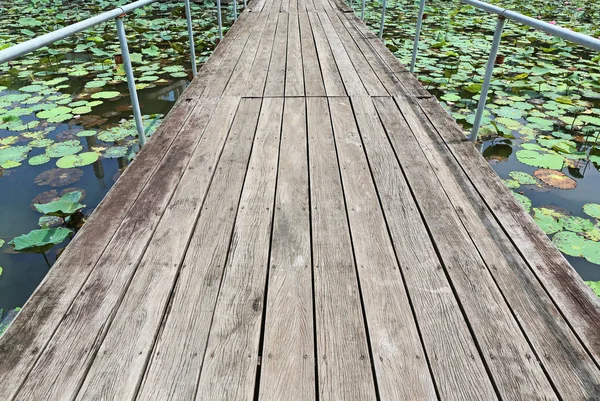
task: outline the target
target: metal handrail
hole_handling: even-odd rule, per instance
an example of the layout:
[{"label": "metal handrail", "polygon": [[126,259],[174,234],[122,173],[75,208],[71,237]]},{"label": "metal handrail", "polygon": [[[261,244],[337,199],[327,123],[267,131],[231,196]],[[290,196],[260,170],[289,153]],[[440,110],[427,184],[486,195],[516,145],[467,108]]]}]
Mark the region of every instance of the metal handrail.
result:
[{"label": "metal handrail", "polygon": [[[140,147],[146,142],[142,119],[129,52],[123,21],[125,15],[134,10],[154,3],[159,0],[138,0],[79,22],[10,47],[0,51],[0,64],[4,63],[68,37],[105,22],[115,19],[117,30],[131,101]],[[193,77],[197,76],[197,69],[192,25],[190,0],[185,0],[185,7],[190,49],[191,65]],[[222,40],[222,36],[221,0],[217,0],[219,36]],[[236,1],[234,1],[234,18],[237,19],[237,8]],[[246,0],[244,0],[244,6],[246,6]]]},{"label": "metal handrail", "polygon": [[[495,63],[501,39],[502,32],[507,19],[530,27],[544,32],[552,36],[556,36],[563,39],[588,48],[592,50],[600,51],[600,39],[599,39],[533,18],[524,15],[510,10],[477,0],[460,0],[464,3],[487,12],[498,16],[486,69],[484,79],[473,126],[469,137],[471,141],[476,141],[484,112]],[[423,18],[424,11],[426,0],[421,0],[417,19],[416,30],[410,66],[410,72],[414,73]],[[379,33],[381,39],[383,35],[385,10],[387,2],[383,0]]]}]

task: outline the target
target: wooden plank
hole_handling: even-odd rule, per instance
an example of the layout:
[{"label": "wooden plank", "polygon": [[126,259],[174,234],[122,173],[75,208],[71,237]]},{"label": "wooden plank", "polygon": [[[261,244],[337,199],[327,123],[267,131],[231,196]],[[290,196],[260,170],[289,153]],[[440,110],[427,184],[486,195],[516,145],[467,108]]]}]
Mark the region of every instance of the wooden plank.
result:
[{"label": "wooden plank", "polygon": [[[414,136],[388,131],[388,135],[422,213],[424,220],[433,239],[452,285],[461,304],[476,341],[502,399],[557,400],[556,395],[513,315],[459,217],[451,201],[440,187],[444,187]],[[403,113],[412,131],[426,129],[411,119],[412,115]],[[519,377],[520,381],[515,381],[515,377]]]},{"label": "wooden plank", "polygon": [[[358,76],[367,92],[371,96],[388,96],[388,93],[379,79],[358,47],[348,33],[346,29],[340,20],[339,13],[332,11],[328,11],[327,15],[330,21],[330,24],[338,35],[339,40],[345,49],[349,59],[353,65],[356,71]],[[342,15],[341,19],[346,19]]]},{"label": "wooden plank", "polygon": [[327,96],[346,96],[346,90],[332,52],[326,35],[316,13],[308,13],[308,15],[314,38],[316,50]]},{"label": "wooden plank", "polygon": [[[79,400],[93,400],[108,399],[125,401],[134,399],[143,375],[171,294],[197,221],[205,227],[211,224],[208,220],[217,218],[220,213],[211,213],[198,221],[201,209],[213,207],[217,199],[222,208],[226,206],[223,202],[236,204],[244,178],[261,101],[257,99],[245,99],[241,101],[209,189],[212,193],[205,207],[204,202],[211,177],[210,171],[199,175],[199,171],[206,170],[206,149],[197,148],[165,212],[138,268],[122,304],[92,365],[77,398]],[[207,129],[215,130],[218,136],[226,135],[230,125],[213,119]]]},{"label": "wooden plank", "polygon": [[288,12],[291,13],[297,13],[298,11],[298,0],[289,0],[289,4],[288,8],[289,8]]},{"label": "wooden plank", "polygon": [[[231,163],[220,166],[216,174],[223,179],[218,181],[212,180],[216,184],[209,189],[205,203],[192,237],[182,266],[182,270],[173,294],[169,312],[163,322],[163,327],[154,347],[147,371],[139,391],[138,400],[193,400],[195,393],[207,339],[218,293],[237,209],[249,158],[248,153],[244,154],[245,160],[234,154],[241,151],[233,149]],[[245,99],[242,103],[230,135],[244,136],[244,141],[253,138],[261,100],[257,99]]]},{"label": "wooden plank", "polygon": [[271,13],[268,17],[266,28],[262,35],[257,53],[251,70],[250,77],[246,85],[244,92],[246,97],[262,97],[264,92],[267,75],[269,68],[269,64],[274,44],[275,31],[278,24],[279,13]]},{"label": "wooden plank", "polygon": [[[565,320],[542,285],[516,249],[480,196],[469,180],[467,176],[436,132],[432,130],[436,137],[423,139],[423,142],[435,141],[440,160],[444,165],[446,170],[452,170],[457,182],[449,182],[447,192],[454,194],[462,203],[471,206],[463,208],[461,216],[467,227],[474,233],[474,240],[485,259],[494,261],[491,271],[515,313],[547,372],[564,400],[589,399],[598,393],[600,386],[600,378],[598,369]],[[491,235],[481,235],[484,222]],[[536,224],[530,220],[522,219],[519,225]],[[422,112],[414,101],[411,109],[415,112]],[[505,198],[512,195],[505,189]],[[422,114],[421,120],[427,120],[426,114]],[[482,192],[487,191],[489,186],[482,187]],[[444,125],[444,129],[451,129],[451,126]]]},{"label": "wooden plank", "polygon": [[[365,156],[350,102],[348,98],[331,98],[329,102],[347,212],[365,313],[380,400],[437,400],[435,389],[401,273],[398,265]],[[397,168],[387,173],[400,174]]]},{"label": "wooden plank", "polygon": [[283,98],[264,99],[254,144],[234,229],[225,272],[215,310],[197,391],[197,400],[231,401],[240,400],[252,400],[254,396],[256,375],[266,283],[277,172],[283,103]]},{"label": "wooden plank", "polygon": [[306,11],[309,12],[315,12],[315,4],[314,2],[319,0],[303,0],[305,3],[306,7]]},{"label": "wooden plank", "polygon": [[301,40],[301,49],[303,66],[305,90],[306,96],[325,96],[325,87],[317,54],[311,26],[308,18],[308,14],[304,13],[298,14]]},{"label": "wooden plank", "polygon": [[252,32],[237,63],[229,81],[223,93],[223,96],[243,96],[245,87],[250,77],[251,71],[257,52],[261,37],[266,28],[268,15],[267,13],[260,13],[252,28]]},{"label": "wooden plank", "polygon": [[[273,0],[272,5],[270,11],[272,13],[279,13],[281,9],[282,0],[277,0]],[[286,0],[283,0],[284,1]]]},{"label": "wooden plank", "polygon": [[388,67],[372,47],[345,15],[339,18],[347,30],[350,36],[354,41],[373,70],[389,94],[393,96],[407,92],[395,74]]},{"label": "wooden plank", "polygon": [[307,98],[307,117],[308,123],[312,242],[314,273],[314,293],[316,329],[319,399],[323,401],[351,400],[364,401],[376,399],[375,388],[361,304],[360,294],[346,214],[327,100],[323,98]]},{"label": "wooden plank", "polygon": [[119,179],[89,217],[86,224],[77,234],[22,309],[0,340],[0,377],[2,384],[0,388],[0,399],[9,400],[13,398],[50,339],[110,241],[137,199],[140,193],[155,172],[164,156],[169,150],[198,101],[184,92],[165,120]]},{"label": "wooden plank", "polygon": [[289,14],[280,14],[278,20],[272,52],[265,86],[264,97],[281,97],[285,95],[286,69],[286,57],[288,34],[288,18]]},{"label": "wooden plank", "polygon": [[294,1],[295,0],[281,0],[280,11],[281,12],[286,13],[290,12],[290,3]]},{"label": "wooden plank", "polygon": [[270,0],[251,0],[247,3],[250,11],[251,12],[258,13],[262,11],[263,11],[265,4]]},{"label": "wooden plank", "polygon": [[353,103],[364,146],[396,252],[404,277],[436,385],[441,400],[498,400],[495,392],[452,289],[419,212],[382,125],[382,121],[388,131],[406,135],[410,134],[410,130],[391,97],[380,97],[372,100],[379,111],[379,116],[369,100],[354,98]]},{"label": "wooden plank", "polygon": [[252,27],[254,27],[259,15],[258,13],[253,14],[251,13],[247,16],[248,23],[245,30],[244,28],[236,38],[229,53],[226,58],[219,66],[216,70],[211,72],[205,79],[208,83],[203,95],[205,97],[218,97],[222,95],[239,60],[246,45],[246,43],[252,32]]},{"label": "wooden plank", "polygon": [[287,49],[287,56],[285,80],[285,96],[304,96],[305,93],[304,88],[303,64],[300,37],[299,18],[298,14],[289,14],[288,36]]},{"label": "wooden plank", "polygon": [[225,138],[217,138],[211,129],[206,130],[207,135],[202,135],[210,119],[222,122],[234,114],[238,101],[230,98],[218,106],[212,118],[213,106],[208,101],[199,106],[187,123],[177,141],[169,151],[112,240],[89,277],[83,289],[76,298],[71,307],[21,388],[15,400],[60,399],[72,399],[82,383],[87,371],[95,356],[121,302],[141,258],[166,208],[196,146],[205,149],[205,167],[214,168]]},{"label": "wooden plank", "polygon": [[344,47],[344,45],[338,36],[329,19],[326,13],[322,12],[318,14],[325,36],[329,43],[330,48],[336,63],[344,85],[349,96],[353,96],[368,95],[367,91],[361,80]]},{"label": "wooden plank", "polygon": [[283,119],[281,144],[268,283],[268,292],[261,368],[259,400],[286,400],[311,401],[316,400],[312,281],[312,266],[311,262],[306,123],[305,100],[301,98],[287,98],[285,102]]}]

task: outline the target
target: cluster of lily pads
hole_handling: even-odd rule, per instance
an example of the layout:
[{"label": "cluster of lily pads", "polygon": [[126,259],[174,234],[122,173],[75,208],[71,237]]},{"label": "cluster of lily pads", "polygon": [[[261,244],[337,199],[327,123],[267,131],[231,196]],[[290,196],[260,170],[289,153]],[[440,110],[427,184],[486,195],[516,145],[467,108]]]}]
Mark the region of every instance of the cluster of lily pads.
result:
[{"label": "cluster of lily pads", "polygon": [[[502,162],[521,163],[524,171],[512,171],[504,181],[547,234],[565,255],[583,258],[592,264],[600,264],[600,227],[597,202],[600,191],[587,189],[588,193],[579,193],[577,186],[592,170],[595,175],[600,169],[600,56],[593,51],[570,44],[561,39],[509,21],[504,31],[481,129],[482,152],[492,165],[500,167]],[[473,123],[495,25],[495,17],[465,4],[459,0],[427,0],[415,72],[423,86],[435,95],[467,133]],[[492,0],[488,2],[595,37],[600,37],[600,3],[596,1],[574,0],[535,0],[524,2],[513,0]],[[410,64],[419,0],[403,0],[387,4],[384,34],[385,45],[405,64]],[[588,199],[582,210],[564,210],[551,205],[555,189],[575,191],[579,198]],[[379,29],[381,1],[367,3],[366,23],[375,31]],[[547,191],[546,204],[533,205],[524,190]],[[354,2],[355,11],[360,12],[360,2]],[[594,287],[600,292],[600,282]]]}]

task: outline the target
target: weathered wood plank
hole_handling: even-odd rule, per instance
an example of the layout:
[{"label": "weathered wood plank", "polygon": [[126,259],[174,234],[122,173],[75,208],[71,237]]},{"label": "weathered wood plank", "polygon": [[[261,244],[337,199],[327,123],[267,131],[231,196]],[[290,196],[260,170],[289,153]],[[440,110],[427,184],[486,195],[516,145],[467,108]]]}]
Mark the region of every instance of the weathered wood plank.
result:
[{"label": "weathered wood plank", "polygon": [[306,96],[325,96],[325,88],[314,40],[310,24],[307,13],[299,13],[299,23],[301,39],[301,46],[303,69],[304,74],[305,92]]},{"label": "weathered wood plank", "polygon": [[[331,98],[329,103],[350,229],[368,330],[380,400],[438,400],[404,284],[379,203],[378,198],[364,153],[349,98]],[[388,174],[399,174],[397,169],[388,171]]]},{"label": "weathered wood plank", "polygon": [[[330,23],[337,34],[341,45],[345,49],[349,59],[354,66],[357,74],[367,92],[371,96],[389,96],[388,92],[384,87],[382,83],[379,79],[358,47],[350,36],[345,27],[339,19],[346,19],[343,15],[340,17],[339,13],[331,10],[325,14],[329,17]],[[334,47],[335,45],[330,38],[330,42]]]},{"label": "weathered wood plank", "polygon": [[288,18],[289,14],[283,13],[279,15],[271,57],[265,86],[264,97],[282,97],[285,93],[286,71],[286,59],[288,35]]},{"label": "weathered wood plank", "polygon": [[[456,212],[455,207],[441,188],[445,187],[440,181],[447,178],[437,177],[434,169],[415,138],[419,133],[413,136],[395,132],[388,132],[389,137],[439,253],[447,273],[468,321],[476,341],[501,397],[511,399],[546,400],[557,400],[556,395],[506,302]],[[414,121],[414,115],[405,112],[405,105],[400,105],[403,114],[413,132],[426,129]],[[519,377],[520,381],[515,381],[515,377]]]},{"label": "weathered wood plank", "polygon": [[384,130],[402,135],[410,135],[410,130],[402,115],[398,111],[393,99],[388,97],[372,99],[380,115],[375,110],[369,99],[353,98],[354,110],[368,159],[396,252],[407,286],[438,392],[442,400],[498,400],[495,392],[452,289],[440,262],[415,202]]},{"label": "weathered wood plank", "polygon": [[305,99],[301,98],[285,99],[281,144],[269,272],[268,292],[261,368],[259,400],[283,400],[312,401],[316,399],[312,281],[312,267],[310,243],[310,227]]},{"label": "weathered wood plank", "polygon": [[[218,292],[237,208],[249,157],[248,149],[245,154],[240,148],[232,149],[234,153],[225,156],[231,157],[229,165],[225,162],[216,173],[214,184],[208,191],[207,197],[189,245],[179,278],[173,294],[169,312],[164,320],[162,329],[153,351],[137,400],[170,400],[193,399],[195,393],[213,312]],[[229,135],[239,136],[241,141],[253,140],[261,99],[244,99]]]},{"label": "weathered wood plank", "polygon": [[[207,149],[197,148],[165,212],[138,268],[122,304],[92,365],[77,400],[133,400],[141,380],[161,322],[166,311],[167,303],[172,292],[192,234],[201,212],[209,185],[212,193],[207,202],[213,202],[217,199],[234,203],[238,199],[250,152],[254,131],[261,101],[257,99],[245,99],[241,101],[213,178],[206,166]],[[222,121],[212,120],[206,129],[215,130],[218,136],[226,135],[230,127]],[[198,221],[206,227],[208,219],[215,219],[220,214],[214,213]],[[215,205],[207,203],[206,209]]]},{"label": "weathered wood plank", "polygon": [[[456,179],[444,181],[446,192],[462,206],[459,214],[483,257],[488,263],[491,272],[515,314],[552,382],[563,399],[576,400],[585,400],[600,396],[600,372],[558,310],[545,290],[498,223],[449,150],[434,129],[426,131],[433,136],[418,138],[422,148],[427,147],[432,154],[431,160],[438,168],[438,174],[451,174]],[[422,111],[414,100],[410,111],[415,114]],[[421,114],[418,121],[423,125],[428,125],[426,114]],[[512,196],[506,189],[506,196]],[[525,218],[519,224],[524,225]],[[404,104],[410,104],[407,100]]]},{"label": "weathered wood plank", "polygon": [[326,13],[322,12],[317,14],[333,55],[346,90],[349,96],[368,95],[367,91],[361,80],[344,47],[344,45],[338,36],[329,19]]},{"label": "weathered wood plank", "polygon": [[279,13],[271,13],[268,17],[266,28],[261,38],[259,46],[251,71],[249,79],[245,87],[244,94],[248,97],[262,97],[264,92],[267,76],[269,69],[269,65],[274,44],[276,28],[278,24]]},{"label": "weathered wood plank", "polygon": [[245,93],[245,87],[251,75],[251,69],[257,54],[258,47],[263,34],[266,30],[268,14],[264,13],[260,13],[252,28],[252,32],[247,42],[223,93],[223,96],[243,96]]},{"label": "weathered wood plank", "polygon": [[255,141],[241,198],[222,284],[215,309],[197,392],[196,400],[233,401],[254,399],[255,384],[267,273],[278,162],[283,106],[283,98],[264,99],[256,133]]},{"label": "weathered wood plank", "polygon": [[307,98],[307,117],[308,123],[312,242],[314,273],[314,298],[315,306],[319,399],[324,401],[351,400],[361,401],[375,400],[374,383],[363,315],[361,309],[361,300],[344,202],[327,100],[323,98]]},{"label": "weathered wood plank", "polygon": [[314,38],[317,55],[319,62],[327,96],[346,96],[346,90],[332,52],[326,35],[316,13],[308,13],[308,15]]},{"label": "weathered wood plank", "polygon": [[72,399],[79,389],[117,310],[120,306],[131,279],[164,211],[168,204],[196,146],[206,149],[206,167],[214,168],[225,138],[218,138],[210,129],[203,135],[210,119],[216,119],[221,122],[234,113],[238,100],[230,99],[221,103],[215,111],[215,116],[211,117],[214,106],[207,101],[201,104],[187,123],[177,141],[169,151],[118,230],[79,294],[14,400],[61,399]]},{"label": "weathered wood plank", "polygon": [[187,97],[186,91],[144,148],[138,154],[131,164],[88,219],[85,226],[80,230],[20,312],[9,328],[0,339],[0,377],[2,384],[0,388],[0,399],[7,400],[12,399],[50,339],[110,241],[137,199],[139,194],[152,176],[180,133],[181,129],[198,102],[197,98]]},{"label": "weathered wood plank", "polygon": [[286,69],[285,80],[285,96],[304,96],[305,93],[304,88],[303,59],[302,55],[300,38],[299,15],[290,13],[289,16]]}]

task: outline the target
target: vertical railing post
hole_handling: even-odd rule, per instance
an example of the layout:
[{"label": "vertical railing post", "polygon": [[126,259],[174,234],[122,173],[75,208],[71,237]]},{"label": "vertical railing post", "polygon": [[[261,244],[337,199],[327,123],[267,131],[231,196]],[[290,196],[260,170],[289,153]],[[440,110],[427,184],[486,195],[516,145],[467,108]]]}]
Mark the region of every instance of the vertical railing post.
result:
[{"label": "vertical railing post", "polygon": [[234,17],[234,21],[238,20],[237,19],[237,0],[233,0],[233,7]]},{"label": "vertical railing post", "polygon": [[382,39],[383,35],[384,27],[384,23],[385,15],[387,0],[383,0],[381,16],[380,27],[379,34],[379,38]]},{"label": "vertical railing post", "polygon": [[365,16],[365,6],[366,0],[362,0],[361,11],[361,20],[365,21],[364,20]]},{"label": "vertical railing post", "polygon": [[489,89],[491,82],[494,67],[500,43],[503,28],[506,20],[504,16],[499,16],[497,22],[489,57],[485,73],[479,101],[475,118],[469,139],[474,142],[478,139],[478,134],[486,104]]},{"label": "vertical railing post", "polygon": [[221,5],[221,0],[217,0],[217,17],[218,25],[219,39],[221,40],[223,39],[222,28],[222,24]]},{"label": "vertical railing post", "polygon": [[243,1],[244,9],[247,7],[247,0],[245,0]]},{"label": "vertical railing post", "polygon": [[415,36],[411,61],[410,68],[410,73],[414,73],[415,66],[418,49],[420,34],[422,26],[422,22],[423,18],[425,3],[426,0],[421,0],[420,3],[419,11],[417,20]]},{"label": "vertical railing post", "polygon": [[191,65],[193,77],[196,77],[197,73],[196,57],[195,52],[195,48],[191,12],[190,0],[185,0],[185,7],[187,23],[189,40],[190,47],[190,51]]},{"label": "vertical railing post", "polygon": [[138,139],[140,148],[144,146],[146,142],[146,139],[143,125],[141,112],[137,95],[132,67],[123,21],[124,14],[116,18],[116,22],[117,32],[120,44],[125,71],[132,104],[132,108],[133,112],[138,135]]}]

